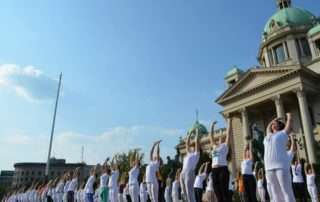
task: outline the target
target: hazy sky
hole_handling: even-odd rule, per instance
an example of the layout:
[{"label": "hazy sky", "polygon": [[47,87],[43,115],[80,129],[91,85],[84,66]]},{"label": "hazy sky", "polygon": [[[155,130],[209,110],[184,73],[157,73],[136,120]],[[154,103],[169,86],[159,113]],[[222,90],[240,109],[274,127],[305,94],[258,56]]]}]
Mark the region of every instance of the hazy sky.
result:
[{"label": "hazy sky", "polygon": [[[59,73],[63,72],[63,83],[54,141],[53,155],[59,158],[65,158],[70,162],[80,162],[81,145],[85,146],[85,161],[92,163],[101,162],[113,153],[139,147],[148,152],[153,140],[162,139],[162,156],[175,154],[174,146],[178,143],[179,136],[183,136],[195,120],[195,109],[199,109],[202,122],[207,125],[214,119],[219,120],[219,126],[224,126],[224,122],[219,113],[222,109],[214,103],[215,98],[225,89],[224,76],[234,64],[245,70],[257,64],[256,58],[263,28],[268,18],[276,11],[275,0],[110,0],[38,0],[28,1],[8,0],[1,2],[0,22],[1,26],[0,49],[0,150],[1,157],[0,169],[13,169],[13,162],[46,160],[55,93]],[[320,12],[319,0],[294,0],[293,4],[298,7],[304,7],[318,16]]]}]

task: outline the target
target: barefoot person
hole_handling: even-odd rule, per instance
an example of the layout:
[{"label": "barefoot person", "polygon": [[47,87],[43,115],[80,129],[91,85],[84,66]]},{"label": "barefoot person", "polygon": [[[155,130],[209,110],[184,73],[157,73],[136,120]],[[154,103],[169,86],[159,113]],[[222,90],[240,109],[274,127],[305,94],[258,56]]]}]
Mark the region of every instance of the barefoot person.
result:
[{"label": "barefoot person", "polygon": [[130,166],[131,168],[129,172],[129,191],[132,202],[139,202],[139,184],[138,179],[140,171],[140,167],[139,154],[138,152],[134,152],[133,156],[130,157]]},{"label": "barefoot person", "polygon": [[285,202],[295,202],[294,194],[293,193],[291,180],[290,169],[288,161],[289,160],[287,151],[288,137],[292,130],[292,115],[289,113],[287,113],[287,121],[285,125],[281,120],[275,119],[268,124],[267,130],[267,134],[264,140],[264,160],[266,172],[266,176],[269,188],[271,189],[272,197],[273,201],[281,201],[282,196],[284,201]]},{"label": "barefoot person", "polygon": [[187,154],[183,161],[183,167],[181,172],[180,181],[182,191],[184,199],[189,202],[195,202],[194,182],[195,178],[195,170],[199,160],[200,156],[199,134],[198,128],[196,131],[195,143],[193,148],[190,143],[191,135],[190,133],[187,138],[186,145]]},{"label": "barefoot person", "polygon": [[227,121],[228,126],[227,130],[227,134],[225,139],[221,137],[220,136],[219,141],[215,141],[214,138],[214,129],[216,122],[213,123],[211,128],[210,141],[212,153],[212,170],[213,186],[215,194],[217,198],[218,202],[229,202],[228,196],[229,194],[229,178],[230,174],[229,174],[227,157],[229,149],[230,140],[231,132],[231,119],[228,118]]},{"label": "barefoot person", "polygon": [[[146,168],[146,180],[148,193],[150,198],[151,202],[158,202],[158,198],[159,188],[158,180],[156,174],[158,172],[160,165],[160,142],[162,141],[158,141],[153,144],[150,154],[150,161],[147,167]],[[155,156],[154,154],[154,150],[157,149]]]}]

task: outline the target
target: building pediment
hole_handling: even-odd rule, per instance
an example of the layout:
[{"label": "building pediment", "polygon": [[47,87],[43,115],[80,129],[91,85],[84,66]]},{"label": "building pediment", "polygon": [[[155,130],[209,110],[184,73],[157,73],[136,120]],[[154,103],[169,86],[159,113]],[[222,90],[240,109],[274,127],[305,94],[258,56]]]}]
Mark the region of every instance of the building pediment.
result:
[{"label": "building pediment", "polygon": [[224,101],[250,91],[264,85],[266,85],[271,82],[275,80],[279,79],[289,74],[298,70],[300,68],[296,67],[279,67],[275,68],[262,68],[256,69],[256,68],[248,70],[242,77],[242,78],[229,88],[216,100],[219,104],[224,102]]}]

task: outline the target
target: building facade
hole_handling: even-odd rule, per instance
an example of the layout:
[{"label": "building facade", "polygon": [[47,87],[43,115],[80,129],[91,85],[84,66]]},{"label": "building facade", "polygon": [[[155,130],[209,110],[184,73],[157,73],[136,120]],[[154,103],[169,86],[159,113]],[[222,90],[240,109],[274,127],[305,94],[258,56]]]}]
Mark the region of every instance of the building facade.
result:
[{"label": "building facade", "polygon": [[[24,162],[26,163],[18,163],[14,164],[14,169],[15,167],[14,173],[12,187],[17,187],[28,186],[32,184],[33,182],[38,181],[44,181],[45,179],[45,173],[46,163]],[[80,169],[80,180],[81,180],[88,176],[89,172],[92,167],[93,166],[87,165],[84,163],[66,163],[65,159],[58,159],[52,158],[50,161],[50,166],[49,179],[53,179],[59,177],[61,177],[66,172],[74,170],[79,167]]]},{"label": "building facade", "polygon": [[[320,134],[320,38],[320,18],[304,9],[293,7],[291,0],[277,0],[277,4],[278,10],[270,18],[267,22],[264,28],[258,55],[259,66],[251,68],[244,72],[238,68],[234,68],[229,71],[225,77],[227,88],[215,101],[224,108],[222,112],[224,117],[230,117],[232,120],[232,139],[233,169],[239,168],[242,157],[244,147],[249,141],[253,141],[260,150],[256,152],[259,158],[263,159],[263,147],[262,142],[268,122],[277,117],[285,118],[285,113],[289,112],[293,114],[294,120],[294,132],[297,138],[299,146],[299,153],[301,157],[312,163],[316,163],[319,156]],[[207,135],[202,140],[204,149],[208,143]],[[176,147],[181,149],[183,155],[183,150],[180,144]]]},{"label": "building facade", "polygon": [[6,189],[10,187],[11,187],[13,181],[14,171],[12,171],[4,170],[0,172],[0,187]]}]

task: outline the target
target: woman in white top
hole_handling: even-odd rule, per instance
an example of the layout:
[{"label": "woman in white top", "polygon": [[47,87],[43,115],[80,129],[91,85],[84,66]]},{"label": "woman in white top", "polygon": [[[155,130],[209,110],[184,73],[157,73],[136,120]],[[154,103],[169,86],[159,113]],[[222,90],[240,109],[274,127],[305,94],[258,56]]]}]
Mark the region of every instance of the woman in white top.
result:
[{"label": "woman in white top", "polygon": [[179,202],[180,196],[180,177],[181,169],[178,169],[176,172],[175,179],[172,185],[172,201],[175,202]]},{"label": "woman in white top", "polygon": [[305,170],[306,170],[307,186],[310,197],[312,202],[318,202],[318,192],[317,187],[315,181],[315,176],[316,178],[315,171],[313,165],[309,164],[307,164]]},{"label": "woman in white top", "polygon": [[291,180],[290,169],[288,161],[287,147],[288,141],[288,135],[292,130],[292,116],[290,113],[286,113],[287,119],[286,125],[279,119],[275,119],[268,124],[267,130],[267,134],[264,140],[264,161],[265,165],[266,175],[267,182],[272,194],[272,198],[274,201],[295,202],[294,194],[293,193]]},{"label": "woman in white top", "polygon": [[90,175],[87,181],[84,189],[85,193],[85,202],[94,202],[94,193],[95,193],[94,189],[94,185],[96,178],[96,169],[97,167],[96,166],[92,168],[90,172]]},{"label": "woman in white top", "polygon": [[144,176],[143,182],[140,183],[139,196],[140,194],[140,202],[146,202],[147,200],[148,194],[147,189],[147,185],[145,179],[145,178]]},{"label": "woman in white top", "polygon": [[267,201],[266,198],[266,191],[264,187],[264,173],[263,168],[260,168],[257,174],[257,189],[258,195],[260,199],[261,202],[265,202]]},{"label": "woman in white top", "polygon": [[299,157],[299,153],[297,153],[297,159],[295,159],[292,163],[291,167],[292,175],[293,188],[294,194],[296,199],[300,199],[301,202],[307,202],[307,196],[305,182],[303,175],[304,171],[304,168],[301,163]]},{"label": "woman in white top", "polygon": [[66,176],[66,174],[60,178],[60,180],[57,185],[55,189],[56,193],[56,199],[57,201],[55,202],[63,202],[63,195],[64,187]]},{"label": "woman in white top", "polygon": [[139,202],[139,184],[138,179],[140,172],[140,166],[139,153],[135,151],[133,155],[131,156],[130,157],[130,166],[131,168],[128,174],[129,174],[129,191],[132,202]]},{"label": "woman in white top", "polygon": [[74,195],[75,191],[78,187],[78,179],[80,175],[80,169],[79,167],[75,169],[72,180],[71,181],[68,186],[67,191],[67,202],[74,202]]},{"label": "woman in white top", "polygon": [[193,184],[194,186],[195,174],[195,170],[199,160],[200,156],[199,132],[199,131],[200,130],[196,129],[196,133],[194,147],[191,144],[191,135],[193,134],[188,134],[188,135],[185,146],[186,146],[187,154],[185,157],[183,161],[183,166],[180,177],[180,182],[182,193],[184,200],[188,201],[189,202],[194,202],[195,200],[195,194]]},{"label": "woman in white top", "polygon": [[194,185],[195,195],[196,202],[201,202],[202,200],[202,199],[204,188],[203,189],[205,178],[206,180],[208,170],[209,162],[205,163],[203,163],[200,168],[198,172],[198,174],[195,179]]},{"label": "woman in white top", "polygon": [[230,173],[229,175],[227,156],[228,156],[230,140],[231,132],[231,120],[229,117],[227,120],[228,127],[227,128],[227,133],[225,138],[221,137],[220,137],[218,141],[214,139],[214,129],[216,122],[213,122],[211,129],[210,137],[210,141],[212,153],[212,171],[213,185],[214,191],[218,201],[221,202],[229,202],[229,197],[228,199],[229,191],[229,179]]},{"label": "woman in white top", "polygon": [[172,202],[172,185],[171,180],[172,179],[168,178],[167,177],[166,184],[164,195],[165,202]]},{"label": "woman in white top", "polygon": [[[158,198],[159,189],[159,185],[158,180],[156,175],[159,169],[160,165],[160,142],[162,141],[158,141],[153,144],[150,154],[150,162],[146,168],[146,180],[148,193],[150,198],[151,202],[158,202],[159,196]],[[155,147],[157,150],[155,156],[154,153]]]},{"label": "woman in white top", "polygon": [[100,198],[101,202],[108,202],[108,196],[109,192],[108,183],[111,172],[111,171],[108,165],[105,163],[102,167],[102,175],[100,177]]},{"label": "woman in white top", "polygon": [[251,143],[249,143],[244,150],[243,159],[243,160],[241,163],[241,172],[243,180],[246,202],[255,202],[257,201],[256,196],[256,180],[253,174],[253,162],[252,147]]},{"label": "woman in white top", "polygon": [[118,166],[116,162],[114,162],[114,157],[111,163],[111,167],[112,169],[111,174],[110,176],[108,185],[109,189],[109,196],[110,202],[118,202],[118,191],[119,187],[118,186],[119,170]]},{"label": "woman in white top", "polygon": [[69,185],[71,181],[72,173],[73,172],[70,172],[66,173],[65,177],[65,181],[63,193],[63,202],[67,202],[67,194]]}]

